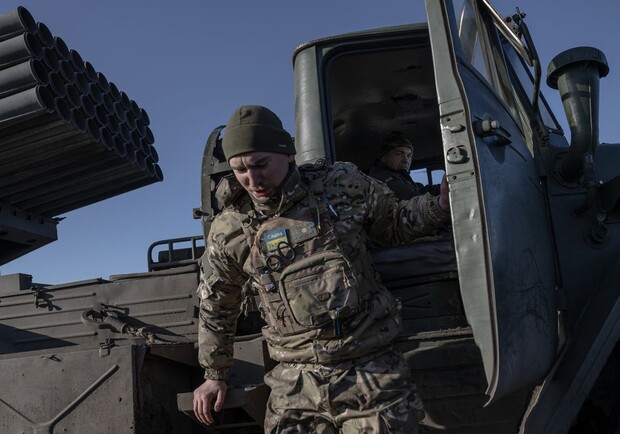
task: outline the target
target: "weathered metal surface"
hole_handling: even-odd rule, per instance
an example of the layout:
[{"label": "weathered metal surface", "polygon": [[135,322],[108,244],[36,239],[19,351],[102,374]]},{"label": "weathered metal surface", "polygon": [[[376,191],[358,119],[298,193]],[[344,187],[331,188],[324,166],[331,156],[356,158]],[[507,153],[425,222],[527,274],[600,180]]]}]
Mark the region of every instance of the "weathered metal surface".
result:
[{"label": "weathered metal surface", "polygon": [[0,264],[6,263],[24,254],[34,250],[56,240],[57,238],[57,221],[17,209],[10,205],[0,202]]},{"label": "weathered metal surface", "polygon": [[423,403],[425,415],[420,424],[420,432],[479,433],[517,433],[520,421],[527,404],[529,389],[516,392],[486,407],[487,396],[485,394],[487,384],[479,350],[471,336],[471,331],[460,336],[457,329],[442,336],[415,341],[399,341],[397,347],[403,352],[412,372],[418,393]]},{"label": "weathered metal surface", "polygon": [[[522,433],[541,432],[552,434],[560,434],[568,431],[590,391],[607,359],[620,340],[620,293],[618,289],[620,285],[620,262],[616,262],[608,278],[600,288],[593,288],[594,294],[585,307],[573,334],[569,339],[556,364],[537,395],[533,400],[533,405],[522,426]],[[609,366],[617,374],[620,366]],[[615,396],[611,394],[608,400],[613,404]],[[617,393],[615,399],[618,403]]]},{"label": "weathered metal surface", "polygon": [[[98,348],[71,348],[33,355],[13,354],[9,357],[0,357],[0,368],[4,374],[0,377],[0,432],[10,432],[59,433],[64,432],[100,432],[103,426],[109,432],[129,432],[133,430],[137,396],[134,389],[126,385],[135,384],[135,373],[144,356],[145,348],[127,346],[114,348],[102,358]],[[46,393],[42,393],[42,383],[44,383]]]},{"label": "weathered metal surface", "polygon": [[195,292],[197,285],[197,273],[194,267],[172,272],[146,273],[112,281],[98,281],[61,285],[2,294],[0,298],[0,338],[24,351],[75,345],[94,345],[106,339],[129,339],[129,335],[106,324],[103,320],[110,315],[135,328],[145,327],[154,334],[157,341],[171,342],[186,341],[197,333],[197,303]]},{"label": "weathered metal surface", "polygon": [[[462,22],[452,16],[451,1],[439,2],[427,0],[426,4],[439,102],[444,151],[460,146],[471,157],[457,164],[446,163],[446,171],[450,185],[450,200],[463,305],[477,343],[480,347],[489,385],[487,393],[492,401],[544,377],[554,360],[557,342],[557,324],[555,298],[556,287],[551,235],[543,192],[539,185],[535,162],[520,131],[520,126],[505,107],[500,105],[494,92],[490,91],[470,69],[460,64],[459,56],[462,51],[456,24]],[[511,146],[496,146],[494,141],[475,133],[474,121],[485,118],[491,112],[512,138]]]},{"label": "weathered metal surface", "polygon": [[[190,386],[187,367],[166,358],[153,355],[143,341],[138,340],[129,345],[85,346],[60,348],[53,351],[40,351],[0,356],[0,366],[6,373],[0,380],[0,432],[13,432],[59,433],[64,432],[134,432],[142,434],[155,433],[192,432],[191,421],[176,410],[176,394],[178,390],[188,390]],[[43,383],[45,393],[40,392]],[[17,389],[23,393],[13,393]]]}]

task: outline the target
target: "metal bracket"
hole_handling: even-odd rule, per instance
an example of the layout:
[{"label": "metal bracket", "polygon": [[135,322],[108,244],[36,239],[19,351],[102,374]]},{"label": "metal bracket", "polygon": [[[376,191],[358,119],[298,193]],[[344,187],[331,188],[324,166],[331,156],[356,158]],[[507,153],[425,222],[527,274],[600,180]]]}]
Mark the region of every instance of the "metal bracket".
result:
[{"label": "metal bracket", "polygon": [[105,357],[109,355],[110,353],[110,349],[116,345],[113,339],[106,339],[105,341],[100,343],[99,356],[101,357]]},{"label": "metal bracket", "polygon": [[210,218],[210,214],[205,212],[200,209],[202,208],[196,207],[198,208],[193,208],[192,213],[193,219],[198,219],[205,218],[210,221],[214,220],[212,219],[214,218]]},{"label": "metal bracket", "polygon": [[480,137],[487,139],[487,138],[491,139],[492,145],[503,146],[511,143],[510,134],[508,131],[501,127],[499,121],[488,118],[480,119],[474,122],[474,132]]}]

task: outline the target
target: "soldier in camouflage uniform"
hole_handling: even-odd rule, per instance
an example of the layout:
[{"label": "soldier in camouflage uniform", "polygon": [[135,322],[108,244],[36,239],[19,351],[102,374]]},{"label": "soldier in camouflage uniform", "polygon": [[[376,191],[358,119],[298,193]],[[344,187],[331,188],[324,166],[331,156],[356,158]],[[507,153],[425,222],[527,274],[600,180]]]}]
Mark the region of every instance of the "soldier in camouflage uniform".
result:
[{"label": "soldier in camouflage uniform", "polygon": [[264,377],[271,390],[265,421],[265,433],[417,433],[418,407],[408,368],[402,356],[391,347],[402,326],[399,303],[380,282],[367,249],[370,240],[379,245],[401,244],[432,232],[449,221],[446,184],[439,198],[427,195],[399,202],[385,185],[361,173],[352,163],[337,163],[326,167],[321,164],[299,167],[295,166],[293,141],[275,114],[261,106],[245,106],[236,110],[228,122],[223,140],[223,151],[235,175],[224,178],[218,185],[216,195],[223,210],[213,221],[208,237],[204,261],[205,272],[200,285],[199,361],[205,369],[205,381],[194,393],[194,412],[205,423],[213,423],[212,410],[220,411],[226,392],[227,369],[233,364],[233,346],[236,323],[242,301],[242,289],[249,281],[261,300],[260,310],[267,323],[263,330],[271,358],[281,363]]}]

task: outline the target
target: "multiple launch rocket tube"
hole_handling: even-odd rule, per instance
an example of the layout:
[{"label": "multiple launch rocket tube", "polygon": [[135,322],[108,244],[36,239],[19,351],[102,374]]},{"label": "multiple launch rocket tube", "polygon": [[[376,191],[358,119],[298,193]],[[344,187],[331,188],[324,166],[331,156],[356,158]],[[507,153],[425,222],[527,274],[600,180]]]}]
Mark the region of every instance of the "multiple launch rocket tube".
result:
[{"label": "multiple launch rocket tube", "polygon": [[37,28],[35,20],[29,12],[23,7],[18,7],[16,10],[0,15],[0,41],[8,39],[26,32],[35,30]]},{"label": "multiple launch rocket tube", "polygon": [[21,7],[0,16],[0,202],[47,217],[52,217],[163,179],[157,152],[153,146],[154,140],[146,111],[82,57],[77,51],[69,48],[61,38],[52,34],[45,24],[36,22],[26,8]]}]

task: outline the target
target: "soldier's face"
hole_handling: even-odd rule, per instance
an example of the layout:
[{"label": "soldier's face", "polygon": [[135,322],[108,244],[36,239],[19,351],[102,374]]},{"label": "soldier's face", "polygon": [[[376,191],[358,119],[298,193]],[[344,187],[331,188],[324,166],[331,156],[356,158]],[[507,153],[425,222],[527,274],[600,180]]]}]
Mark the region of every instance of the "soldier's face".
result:
[{"label": "soldier's face", "polygon": [[407,146],[401,146],[393,149],[386,153],[380,160],[389,167],[394,170],[404,170],[408,171],[410,169],[412,161],[413,153],[411,148]]},{"label": "soldier's face", "polygon": [[282,183],[288,173],[290,163],[294,161],[294,155],[287,155],[278,153],[266,152],[251,152],[233,157],[228,161],[236,178],[243,187],[255,198],[259,200],[264,200],[269,198],[276,192],[276,188]]}]

